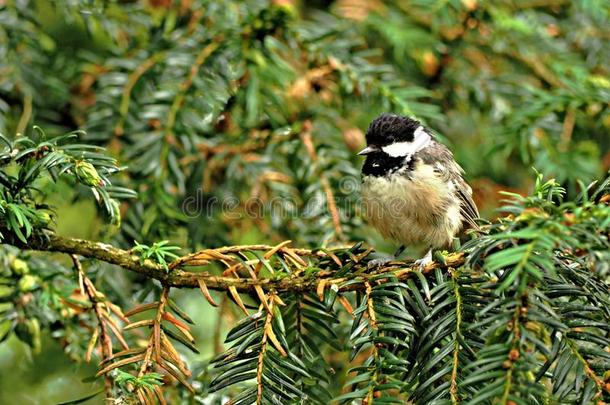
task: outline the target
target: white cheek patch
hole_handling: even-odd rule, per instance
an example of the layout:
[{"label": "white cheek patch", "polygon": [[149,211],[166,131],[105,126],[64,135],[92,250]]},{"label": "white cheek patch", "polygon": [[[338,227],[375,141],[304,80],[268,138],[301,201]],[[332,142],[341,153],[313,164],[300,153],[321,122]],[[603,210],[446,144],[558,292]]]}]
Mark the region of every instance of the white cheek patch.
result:
[{"label": "white cheek patch", "polygon": [[414,152],[418,151],[428,146],[431,141],[431,136],[426,132],[422,126],[419,126],[414,132],[414,139],[412,143],[414,146]]},{"label": "white cheek patch", "polygon": [[406,156],[412,153],[412,142],[395,142],[395,143],[382,147],[383,152],[384,152],[392,157],[399,157]]},{"label": "white cheek patch", "polygon": [[387,154],[392,157],[404,157],[409,156],[420,150],[424,148],[429,144],[431,140],[431,136],[427,133],[425,131],[421,125],[414,132],[414,140],[411,142],[396,142],[392,144],[382,147],[383,152]]}]

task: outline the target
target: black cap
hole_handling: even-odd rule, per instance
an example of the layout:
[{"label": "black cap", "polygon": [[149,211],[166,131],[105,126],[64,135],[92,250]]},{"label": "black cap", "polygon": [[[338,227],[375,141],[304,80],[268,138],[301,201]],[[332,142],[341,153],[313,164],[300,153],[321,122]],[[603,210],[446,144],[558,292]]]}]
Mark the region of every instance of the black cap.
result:
[{"label": "black cap", "polygon": [[411,142],[414,138],[414,132],[421,125],[418,121],[408,117],[394,114],[384,113],[372,121],[366,133],[366,140],[368,145],[375,145],[382,146],[391,144],[395,142]]}]

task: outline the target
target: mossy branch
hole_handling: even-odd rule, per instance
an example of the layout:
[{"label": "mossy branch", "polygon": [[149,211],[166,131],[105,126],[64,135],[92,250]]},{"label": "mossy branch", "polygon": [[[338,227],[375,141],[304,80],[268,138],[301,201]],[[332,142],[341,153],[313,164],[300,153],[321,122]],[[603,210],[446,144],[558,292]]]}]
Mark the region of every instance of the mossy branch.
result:
[{"label": "mossy branch", "polygon": [[[222,262],[228,253],[257,250],[272,251],[278,246],[260,245],[232,246],[210,249],[180,257],[170,264],[171,271],[167,272],[161,265],[148,260],[141,262],[139,257],[127,250],[121,249],[108,244],[81,239],[64,237],[51,233],[32,236],[26,245],[16,238],[7,238],[2,242],[26,250],[55,252],[78,255],[86,258],[99,260],[157,280],[167,287],[188,288],[200,288],[200,280],[211,290],[226,291],[233,287],[240,292],[253,292],[259,287],[266,291],[273,290],[280,292],[316,292],[322,284],[324,288],[337,285],[341,291],[356,290],[365,290],[368,281],[383,273],[393,273],[400,281],[410,277],[420,268],[409,263],[394,261],[372,270],[367,269],[367,260],[362,260],[354,265],[349,274],[338,276],[334,270],[320,270],[310,275],[288,275],[282,278],[245,277],[213,275],[208,272],[194,272],[182,270],[178,267],[186,266],[192,259],[203,265],[213,260],[204,261],[196,258],[202,255],[206,257],[217,255],[217,260]],[[298,258],[316,257],[321,258],[332,258],[332,252],[315,251],[304,249],[290,249],[290,253]],[[465,262],[463,253],[454,253],[446,258],[446,267],[458,267]],[[440,266],[438,263],[433,263],[423,271],[427,273]],[[235,267],[229,269],[231,273],[236,275]],[[283,249],[286,244],[281,244]],[[348,281],[352,281],[342,287]]]}]

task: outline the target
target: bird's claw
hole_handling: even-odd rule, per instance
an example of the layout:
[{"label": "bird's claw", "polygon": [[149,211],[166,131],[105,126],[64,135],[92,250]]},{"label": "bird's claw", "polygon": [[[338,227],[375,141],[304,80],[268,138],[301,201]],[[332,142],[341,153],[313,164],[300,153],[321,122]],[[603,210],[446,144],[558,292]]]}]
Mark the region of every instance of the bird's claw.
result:
[{"label": "bird's claw", "polygon": [[414,261],[414,265],[419,267],[420,271],[422,271],[430,264],[434,261],[432,257],[432,250],[429,250],[426,254],[426,255],[419,259]]},{"label": "bird's claw", "polygon": [[383,266],[391,261],[391,259],[387,258],[376,258],[378,259],[373,259],[369,261],[368,260],[367,267],[369,269],[376,269]]},{"label": "bird's claw", "polygon": [[420,268],[420,271],[425,269],[429,264],[433,263],[433,260],[430,258],[425,257],[417,260],[415,260],[414,264]]}]

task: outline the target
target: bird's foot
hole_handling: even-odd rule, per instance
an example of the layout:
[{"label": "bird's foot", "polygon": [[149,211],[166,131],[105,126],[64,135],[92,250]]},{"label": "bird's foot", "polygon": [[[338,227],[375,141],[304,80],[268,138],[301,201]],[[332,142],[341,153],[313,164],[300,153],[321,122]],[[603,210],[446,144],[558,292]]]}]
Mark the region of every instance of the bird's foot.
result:
[{"label": "bird's foot", "polygon": [[393,260],[390,258],[377,258],[375,259],[369,260],[367,264],[367,269],[370,270],[378,269]]},{"label": "bird's foot", "polygon": [[432,254],[432,249],[430,249],[426,254],[426,255],[421,258],[417,260],[415,260],[414,265],[419,267],[422,272],[429,264],[433,263]]}]

